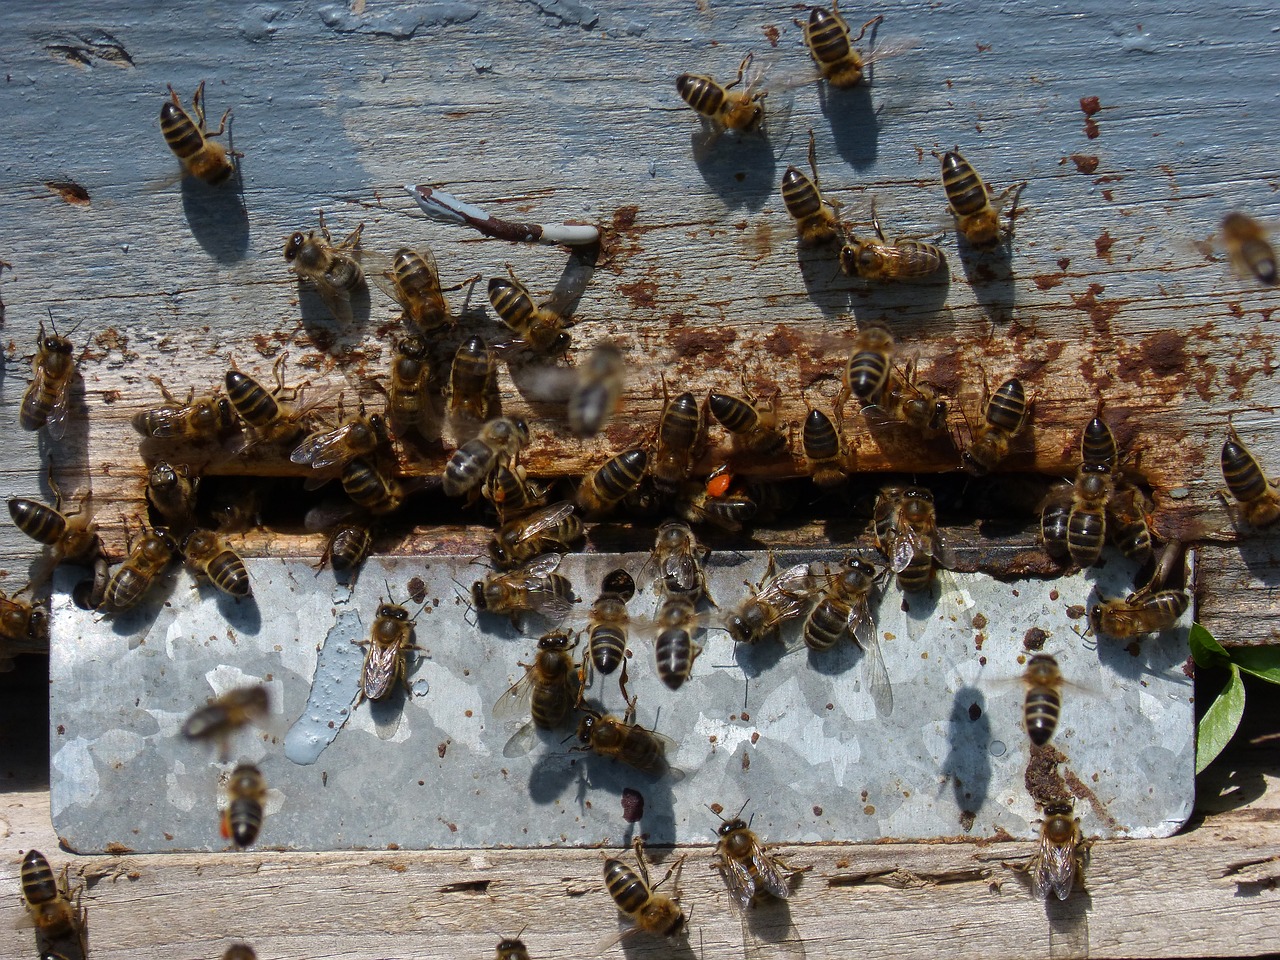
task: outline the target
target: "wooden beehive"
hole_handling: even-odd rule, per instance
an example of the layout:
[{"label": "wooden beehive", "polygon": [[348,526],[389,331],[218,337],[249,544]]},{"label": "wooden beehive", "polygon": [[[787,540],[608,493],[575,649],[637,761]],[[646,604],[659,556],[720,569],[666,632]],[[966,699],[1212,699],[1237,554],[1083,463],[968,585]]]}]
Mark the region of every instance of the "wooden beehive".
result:
[{"label": "wooden beehive", "polygon": [[[588,219],[604,228],[603,254],[576,308],[575,344],[615,338],[632,363],[623,414],[598,441],[576,442],[502,372],[505,407],[536,425],[526,464],[533,475],[573,475],[652,432],[661,402],[660,373],[677,389],[779,389],[786,420],[833,398],[853,330],[883,320],[930,379],[975,417],[981,379],[1018,375],[1036,395],[1034,445],[1014,462],[1019,474],[1069,474],[1079,429],[1102,396],[1109,419],[1154,494],[1157,531],[1201,543],[1200,619],[1228,644],[1275,639],[1275,537],[1238,538],[1214,492],[1227,414],[1263,463],[1280,464],[1273,430],[1272,292],[1236,278],[1209,242],[1224,211],[1239,207],[1269,218],[1276,175],[1266,95],[1277,46],[1256,11],[1223,10],[1210,22],[1148,5],[1112,15],[900,5],[884,9],[876,45],[912,48],[874,65],[873,85],[840,95],[815,86],[791,7],[687,5],[676,13],[646,0],[616,11],[575,2],[378,4],[358,1],[314,9],[177,7],[161,17],[132,5],[89,4],[75,14],[4,11],[4,217],[0,225],[5,341],[13,358],[30,353],[47,308],[82,348],[79,419],[56,448],[14,426],[26,375],[17,361],[5,366],[0,402],[8,428],[0,491],[38,497],[47,462],[73,499],[90,488],[109,551],[123,552],[125,522],[139,512],[144,467],[129,416],[160,401],[149,374],[181,392],[217,385],[231,360],[264,376],[278,353],[317,390],[378,403],[398,310],[375,289],[356,326],[338,329],[283,266],[284,236],[314,226],[321,208],[339,236],[363,221],[369,247],[431,246],[447,283],[513,268],[535,293],[552,291],[567,265],[563,249],[511,246],[422,220],[401,184],[436,183],[511,219]],[[1089,953],[1133,954],[1132,915],[1167,924],[1150,952],[1179,953],[1195,929],[1197,950],[1241,950],[1238,929],[1256,930],[1249,947],[1275,943],[1275,932],[1209,868],[1197,833],[1165,846],[1114,845],[1096,851],[1091,907],[1046,921],[1043,907],[991,892],[990,853],[900,847],[824,851],[794,915],[823,917],[803,929],[813,953],[847,946],[855,907],[871,952],[936,951],[941,940],[911,940],[921,927],[967,931],[943,947],[966,956],[1078,950],[1083,916]],[[295,911],[278,954],[397,951],[405,934],[442,938],[466,926],[475,950],[551,903],[574,904],[612,926],[591,855],[391,855],[352,869],[346,859],[290,858],[278,883],[311,894],[332,884],[321,911]],[[889,234],[935,234],[947,220],[933,152],[958,145],[995,189],[1026,179],[1009,261],[962,259],[949,238],[950,280],[888,290],[846,280],[831,256],[799,253],[777,190],[785,166],[802,161],[812,126],[824,188],[853,220],[869,220],[872,197]],[[690,150],[697,123],[674,93],[673,77],[689,69],[729,80],[745,50],[756,49],[777,119],[769,140],[729,140],[700,160]],[[219,193],[180,183],[155,121],[169,82],[186,98],[203,78],[212,117],[231,107],[244,191]],[[999,574],[1052,571],[1034,544],[1030,515],[997,539],[974,513],[941,517],[963,564]],[[854,417],[847,424],[860,472],[953,475],[955,450],[881,442]],[[349,947],[348,905],[411,881],[424,864],[448,873],[408,918],[399,914],[359,947]],[[889,921],[899,906],[839,879],[891,865],[923,878],[929,921]],[[179,942],[161,921],[124,928],[101,924],[98,955],[137,953],[153,941],[213,954],[215,918]],[[482,530],[477,515],[432,516],[387,549],[474,553]],[[288,526],[249,533],[236,542],[247,553],[318,555],[321,541]],[[35,546],[7,526],[0,531],[0,563],[9,592],[24,583]],[[190,879],[195,861],[146,865],[168,896],[218,899]],[[739,950],[737,922],[708,910],[702,952]],[[527,934],[546,954],[578,947],[583,937],[545,919]],[[826,540],[828,524],[792,523],[757,540],[795,545]],[[199,868],[236,884],[275,861],[256,856]],[[1217,844],[1214,862],[1276,853],[1264,829],[1257,840]],[[495,329],[480,289],[453,298],[467,321]],[[406,474],[438,472],[445,450],[400,460]],[[486,908],[450,917],[455,889],[476,893]],[[280,465],[220,463],[217,472],[281,473]],[[691,868],[688,881],[710,898],[718,880]],[[1205,901],[1219,911],[1203,930],[1190,920]]]}]

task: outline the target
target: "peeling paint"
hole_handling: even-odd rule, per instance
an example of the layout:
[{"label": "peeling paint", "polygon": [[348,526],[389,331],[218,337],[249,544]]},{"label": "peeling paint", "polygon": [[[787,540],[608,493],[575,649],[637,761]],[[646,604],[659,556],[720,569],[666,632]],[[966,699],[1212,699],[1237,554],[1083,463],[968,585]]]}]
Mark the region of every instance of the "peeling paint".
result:
[{"label": "peeling paint", "polygon": [[360,14],[340,5],[326,5],[317,11],[323,23],[337,33],[352,33],[388,37],[394,39],[410,39],[425,28],[465,23],[477,17],[480,9],[469,4],[445,2],[414,5],[400,10],[378,14]]}]

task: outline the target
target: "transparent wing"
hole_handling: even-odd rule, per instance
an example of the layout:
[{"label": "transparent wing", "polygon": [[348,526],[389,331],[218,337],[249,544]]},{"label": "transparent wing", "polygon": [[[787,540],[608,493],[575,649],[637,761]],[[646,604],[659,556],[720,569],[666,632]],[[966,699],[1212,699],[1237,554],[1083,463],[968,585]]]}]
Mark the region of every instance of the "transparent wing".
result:
[{"label": "transparent wing", "polygon": [[349,290],[334,283],[327,275],[322,274],[311,277],[318,293],[335,320],[341,323],[347,324],[353,322],[353,314]]},{"label": "transparent wing", "polygon": [[46,428],[50,437],[55,440],[60,440],[64,437],[68,420],[71,377],[61,384],[57,392],[54,403],[49,413],[46,423]]},{"label": "transparent wing", "polygon": [[529,705],[533,689],[533,673],[532,668],[526,667],[524,676],[518,680],[501,695],[491,708],[494,718],[507,718],[527,715],[529,711]]},{"label": "transparent wing", "polygon": [[1050,890],[1060,900],[1066,900],[1074,885],[1076,869],[1075,849],[1073,844],[1056,844],[1042,838],[1039,854],[1036,859],[1033,880],[1034,893],[1039,898],[1045,898]]},{"label": "transparent wing", "polygon": [[563,555],[556,553],[549,553],[538,556],[512,575],[526,578],[530,581],[544,578],[555,571],[559,567]]},{"label": "transparent wing", "polygon": [[186,408],[178,408],[166,407],[151,411],[153,423],[151,429],[150,436],[159,439],[168,439],[177,436],[186,413]]},{"label": "transparent wing", "polygon": [[886,717],[893,715],[893,699],[892,688],[883,657],[874,622],[869,619],[856,630],[851,630],[854,640],[864,652],[863,671],[865,685],[869,691],[879,716]]},{"label": "transparent wing", "polygon": [[780,899],[787,899],[790,895],[790,888],[787,875],[773,858],[769,856],[761,846],[757,845],[752,854],[752,860],[757,876],[759,885],[772,895]]},{"label": "transparent wing", "polygon": [[372,700],[381,699],[387,695],[398,672],[397,667],[400,654],[398,646],[394,644],[383,646],[373,643],[367,650],[362,670],[361,688],[365,697]]},{"label": "transparent wing", "polygon": [[899,573],[910,565],[917,551],[929,553],[919,535],[914,530],[897,530],[890,537],[889,551],[890,569],[895,573]]},{"label": "transparent wing", "polygon": [[562,501],[533,514],[521,522],[521,527],[524,539],[532,539],[547,530],[553,529],[574,512],[575,504],[569,501]]},{"label": "transparent wing", "polygon": [[730,892],[741,909],[745,910],[749,908],[756,892],[754,879],[745,863],[721,854],[721,869]]},{"label": "transparent wing", "polygon": [[531,751],[538,741],[536,726],[531,719],[512,735],[504,746],[502,755],[507,758],[516,758],[527,755]]},{"label": "transparent wing", "polygon": [[545,583],[529,590],[529,604],[532,611],[555,621],[563,620],[571,611],[575,601],[552,590]]},{"label": "transparent wing", "polygon": [[290,454],[291,462],[302,464],[308,464],[315,469],[321,469],[344,463],[349,457],[349,449],[346,440],[355,422],[348,422],[333,430],[321,433],[314,433],[305,438]]}]

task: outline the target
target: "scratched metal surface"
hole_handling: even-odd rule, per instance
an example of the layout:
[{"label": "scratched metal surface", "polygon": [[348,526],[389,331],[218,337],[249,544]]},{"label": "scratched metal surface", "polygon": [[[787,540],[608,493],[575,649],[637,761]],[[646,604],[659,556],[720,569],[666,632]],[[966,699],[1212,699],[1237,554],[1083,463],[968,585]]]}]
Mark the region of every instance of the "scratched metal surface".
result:
[{"label": "scratched metal surface", "polygon": [[[517,676],[545,624],[519,635],[504,618],[480,617],[458,599],[455,583],[473,581],[479,568],[454,561],[371,561],[351,593],[303,561],[253,560],[254,602],[232,602],[178,574],[149,606],[113,620],[99,620],[57,595],[52,659],[52,813],[57,833],[77,852],[223,850],[217,831],[219,778],[231,769],[205,748],[176,736],[190,709],[231,686],[265,681],[274,693],[275,711],[264,732],[238,737],[232,759],[259,763],[271,787],[261,846],[299,850],[619,844],[636,828],[657,843],[707,841],[715,821],[704,805],[715,800],[730,812],[749,799],[756,829],[775,842],[1036,834],[1037,815],[1023,782],[1028,747],[1021,723],[1020,661],[1026,629],[1039,626],[1071,683],[1057,737],[1087,834],[1144,837],[1169,835],[1187,819],[1192,806],[1192,684],[1182,671],[1188,625],[1144,640],[1138,648],[1080,637],[1067,608],[1127,591],[1134,571],[1114,563],[1088,577],[1009,583],[960,574],[933,601],[904,612],[897,588],[890,587],[878,607],[879,631],[895,704],[890,716],[878,716],[853,646],[814,660],[803,650],[737,648],[721,630],[708,629],[692,680],[673,694],[654,677],[649,640],[632,640],[631,690],[639,695],[639,720],[679,741],[671,760],[684,779],[656,778],[571,750],[563,732],[544,736],[527,755],[505,758],[502,751],[521,721],[493,719],[491,708]],[[391,706],[363,704],[348,716],[360,667],[359,647],[387,582],[401,600],[411,577],[423,577],[429,599],[417,620],[417,643],[427,649],[412,671],[413,693]],[[760,554],[723,554],[709,571],[711,594],[725,608],[738,602],[765,566]],[[598,583],[619,557],[571,555],[561,566],[576,584]],[[620,558],[642,587],[629,608],[637,616],[654,607],[639,554]],[[312,763],[294,763],[300,735],[329,728],[334,735]],[[620,791],[628,785],[645,795],[645,818],[632,828],[621,817]],[[622,708],[615,678],[605,677],[593,689],[612,710]]]}]

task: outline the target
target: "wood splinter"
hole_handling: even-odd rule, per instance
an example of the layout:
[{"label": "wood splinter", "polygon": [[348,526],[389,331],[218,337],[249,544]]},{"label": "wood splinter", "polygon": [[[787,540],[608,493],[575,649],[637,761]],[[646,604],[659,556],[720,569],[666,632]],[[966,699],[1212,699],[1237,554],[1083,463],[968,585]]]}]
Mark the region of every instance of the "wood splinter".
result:
[{"label": "wood splinter", "polygon": [[595,243],[600,239],[600,230],[593,225],[564,223],[547,225],[509,221],[492,216],[484,210],[441,190],[425,185],[406,185],[405,189],[417,202],[422,211],[430,218],[439,222],[471,226],[487,236],[514,242],[577,246]]}]

